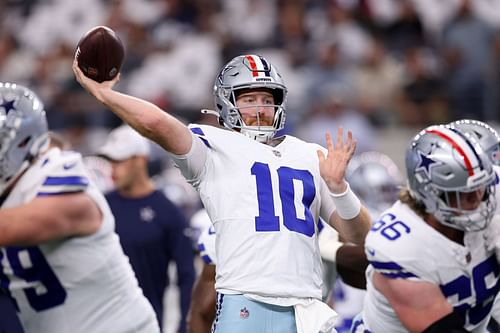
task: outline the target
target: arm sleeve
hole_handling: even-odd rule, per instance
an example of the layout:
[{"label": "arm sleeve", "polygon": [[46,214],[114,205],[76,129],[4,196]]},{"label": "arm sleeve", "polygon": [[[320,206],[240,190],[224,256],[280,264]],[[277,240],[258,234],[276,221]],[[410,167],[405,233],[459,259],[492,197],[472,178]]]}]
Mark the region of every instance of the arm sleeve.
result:
[{"label": "arm sleeve", "polygon": [[188,182],[194,186],[200,183],[199,182],[205,166],[208,156],[208,151],[210,146],[207,143],[206,139],[199,136],[192,132],[192,146],[189,152],[185,155],[181,155],[169,154],[172,159],[181,172]]},{"label": "arm sleeve", "polygon": [[332,198],[331,198],[329,189],[323,179],[321,179],[320,188],[321,202],[320,215],[323,220],[329,224],[330,219],[332,215],[336,208]]}]

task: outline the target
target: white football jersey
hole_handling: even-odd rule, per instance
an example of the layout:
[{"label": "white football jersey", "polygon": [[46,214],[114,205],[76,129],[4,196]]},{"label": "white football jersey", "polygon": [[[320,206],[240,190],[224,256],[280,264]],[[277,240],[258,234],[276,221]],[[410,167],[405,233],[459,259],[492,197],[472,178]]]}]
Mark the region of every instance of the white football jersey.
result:
[{"label": "white football jersey", "polygon": [[81,333],[96,332],[159,332],[159,328],[152,308],[143,295],[128,261],[120,246],[118,238],[114,231],[114,219],[105,199],[92,182],[89,182],[80,154],[72,152],[62,152],[54,147],[38,159],[21,178],[2,206],[2,208],[16,207],[29,202],[37,196],[58,195],[84,191],[96,202],[102,212],[103,220],[101,227],[95,234],[89,236],[68,238],[28,247],[10,247],[2,248],[0,254],[1,269],[0,276],[2,286],[7,287],[18,309],[19,316],[26,332],[46,333],[61,332]]},{"label": "white football jersey", "polygon": [[387,277],[429,282],[439,285],[443,293],[455,309],[466,313],[466,329],[472,332],[484,332],[490,316],[491,307],[498,290],[500,268],[494,252],[486,249],[484,236],[488,229],[475,232],[466,232],[464,238],[464,246],[450,240],[427,224],[413,211],[406,205],[398,201],[375,222],[366,239],[365,251],[370,264],[367,270],[367,280],[368,288],[362,315],[365,330],[376,333],[408,332],[402,325],[385,297],[373,287],[371,280],[374,270]]},{"label": "white football jersey", "polygon": [[335,208],[327,187],[320,175],[317,149],[325,149],[318,145],[308,143],[287,135],[280,144],[274,147],[260,143],[236,132],[211,126],[190,125],[195,140],[191,152],[184,156],[174,156],[174,159],[189,182],[195,186],[216,230],[216,248],[217,258],[216,289],[222,293],[235,293],[274,298],[311,298],[321,299],[322,269],[317,238],[317,223],[319,216],[328,221]]}]

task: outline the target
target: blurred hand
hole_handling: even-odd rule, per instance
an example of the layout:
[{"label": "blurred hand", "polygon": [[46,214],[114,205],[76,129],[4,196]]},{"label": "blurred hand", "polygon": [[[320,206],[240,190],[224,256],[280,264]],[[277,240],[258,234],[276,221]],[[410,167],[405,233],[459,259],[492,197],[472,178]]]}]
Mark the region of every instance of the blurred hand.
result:
[{"label": "blurred hand", "polygon": [[334,147],[331,135],[328,131],[326,134],[326,146],[328,150],[328,156],[324,155],[323,151],[319,150],[317,152],[320,165],[320,172],[322,177],[328,186],[330,191],[335,194],[340,194],[346,190],[347,185],[344,179],[347,166],[349,162],[354,154],[356,147],[356,142],[352,136],[352,132],[348,131],[347,141],[344,143],[343,132],[343,127],[338,127],[336,144]]}]

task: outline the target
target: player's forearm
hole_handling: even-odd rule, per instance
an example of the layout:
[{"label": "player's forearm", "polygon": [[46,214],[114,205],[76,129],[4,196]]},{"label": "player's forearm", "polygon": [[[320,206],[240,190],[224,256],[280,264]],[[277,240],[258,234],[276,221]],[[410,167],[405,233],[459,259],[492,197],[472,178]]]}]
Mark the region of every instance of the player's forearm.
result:
[{"label": "player's forearm", "polygon": [[341,218],[338,214],[334,213],[336,221],[335,220],[334,224],[339,227],[337,229],[342,238],[349,242],[359,245],[363,245],[366,236],[368,232],[371,227],[371,217],[369,213],[363,205],[358,215],[352,219],[347,220]]},{"label": "player's forearm", "polygon": [[168,151],[174,154],[181,155],[188,153],[191,147],[191,135],[189,130],[184,124],[155,105],[147,101],[109,89],[102,89],[96,96],[101,102],[108,107],[119,117],[142,135],[154,141]]},{"label": "player's forearm", "polygon": [[48,197],[44,198],[37,198],[27,204],[13,208],[0,209],[0,246],[22,246],[37,245],[46,242],[76,235],[88,235],[97,231],[101,224],[101,215],[95,204],[89,197],[82,193],[69,195]]},{"label": "player's forearm", "polygon": [[58,233],[61,228],[62,222],[51,218],[43,211],[36,212],[25,205],[20,207],[0,210],[0,246],[25,246],[36,245],[52,239],[54,234]]}]

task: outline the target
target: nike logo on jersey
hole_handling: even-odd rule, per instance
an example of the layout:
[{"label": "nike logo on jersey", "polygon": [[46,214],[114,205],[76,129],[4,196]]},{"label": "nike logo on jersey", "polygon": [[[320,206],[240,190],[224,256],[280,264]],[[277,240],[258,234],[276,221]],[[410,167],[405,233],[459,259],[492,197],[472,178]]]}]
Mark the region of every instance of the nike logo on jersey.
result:
[{"label": "nike logo on jersey", "polygon": [[68,170],[76,166],[77,162],[72,162],[74,163],[67,163],[63,165],[63,169],[66,170]]},{"label": "nike logo on jersey", "polygon": [[367,248],[367,251],[369,255],[374,256],[375,254],[375,250],[371,248]]}]

